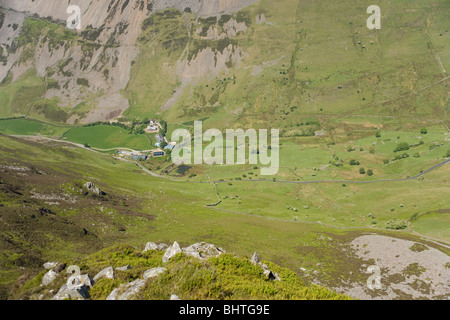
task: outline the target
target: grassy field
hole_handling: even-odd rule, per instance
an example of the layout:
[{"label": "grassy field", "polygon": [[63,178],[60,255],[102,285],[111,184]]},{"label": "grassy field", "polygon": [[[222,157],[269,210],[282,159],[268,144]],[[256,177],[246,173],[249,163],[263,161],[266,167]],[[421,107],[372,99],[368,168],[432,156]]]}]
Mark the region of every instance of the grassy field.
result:
[{"label": "grassy field", "polygon": [[92,147],[103,149],[118,148],[122,147],[125,148],[129,148],[137,150],[147,150],[155,148],[150,143],[150,142],[146,135],[139,135],[129,134],[128,130],[121,128],[112,126],[100,125],[99,126],[87,127],[75,127],[65,133],[63,139],[82,144],[87,143]]},{"label": "grassy field", "polygon": [[12,119],[10,120],[0,120],[0,133],[8,135],[32,135],[37,133],[43,126],[43,124],[37,121],[30,121],[26,119]]}]

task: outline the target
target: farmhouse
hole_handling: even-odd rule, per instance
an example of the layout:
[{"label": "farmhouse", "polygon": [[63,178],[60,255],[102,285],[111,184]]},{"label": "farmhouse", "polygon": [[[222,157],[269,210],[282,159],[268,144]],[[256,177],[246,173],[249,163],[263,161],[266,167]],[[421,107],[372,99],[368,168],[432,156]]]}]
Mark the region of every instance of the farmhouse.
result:
[{"label": "farmhouse", "polygon": [[154,133],[159,132],[159,127],[155,125],[149,125],[146,129],[146,131],[150,133]]}]

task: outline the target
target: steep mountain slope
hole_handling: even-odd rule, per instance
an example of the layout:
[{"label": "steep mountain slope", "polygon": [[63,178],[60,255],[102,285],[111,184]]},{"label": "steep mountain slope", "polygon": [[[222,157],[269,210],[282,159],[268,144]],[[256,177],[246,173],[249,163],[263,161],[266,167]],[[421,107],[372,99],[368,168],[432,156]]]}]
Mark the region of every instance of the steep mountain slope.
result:
[{"label": "steep mountain slope", "polygon": [[1,116],[25,115],[69,123],[111,119],[123,114],[127,117],[149,117],[158,114],[175,124],[201,118],[208,119],[209,126],[276,126],[286,129],[286,135],[295,135],[294,123],[308,115],[325,119],[328,115],[357,114],[394,117],[402,124],[403,118],[427,120],[448,119],[449,104],[448,87],[450,63],[449,2],[444,0],[396,2],[380,0],[378,4],[382,10],[382,30],[369,30],[366,26],[368,2],[354,0],[343,3],[288,0],[272,1],[265,0],[167,1],[87,1],[82,2],[82,30],[78,33],[65,29],[66,11],[70,1],[23,1],[1,0],[3,11],[0,32],[3,65],[0,71]]},{"label": "steep mountain slope", "polygon": [[[83,29],[79,34],[64,28],[65,22],[69,16],[66,11],[71,1],[0,1],[0,7],[7,9],[2,13],[1,40],[3,67],[0,73],[0,82],[10,75],[6,82],[18,82],[24,78],[29,78],[27,71],[32,70],[32,77],[36,82],[36,93],[23,101],[28,104],[35,99],[41,99],[37,106],[33,105],[31,112],[42,113],[51,120],[72,123],[82,117],[86,122],[109,119],[119,116],[128,106],[128,101],[119,93],[129,82],[131,64],[138,54],[137,39],[141,32],[141,24],[148,15],[168,7],[175,7],[202,15],[211,15],[237,9],[253,1],[131,1],[127,0],[113,1],[85,1],[81,4]],[[2,116],[13,114],[27,114],[25,106],[19,110],[13,107],[2,112]],[[3,102],[7,103],[16,98],[8,96]],[[61,107],[65,107],[66,111],[51,113]],[[26,18],[33,15],[33,19]]]}]

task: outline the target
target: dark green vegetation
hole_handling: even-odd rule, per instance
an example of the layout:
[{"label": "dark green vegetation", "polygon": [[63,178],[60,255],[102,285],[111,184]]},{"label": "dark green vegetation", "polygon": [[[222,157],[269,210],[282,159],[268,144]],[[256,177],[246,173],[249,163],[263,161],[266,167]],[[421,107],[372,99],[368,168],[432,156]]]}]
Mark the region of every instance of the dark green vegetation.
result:
[{"label": "dark green vegetation", "polygon": [[[127,271],[115,271],[115,280],[109,279],[99,279],[89,293],[92,300],[104,300],[115,288],[119,288],[120,284],[127,284],[136,279],[142,278],[143,273],[150,268],[161,267],[167,268],[166,272],[154,279],[149,280],[140,292],[134,299],[157,300],[168,300],[174,291],[185,300],[261,299],[265,300],[276,299],[295,299],[299,300],[308,299],[349,299],[345,296],[337,294],[318,286],[305,286],[300,277],[292,271],[269,262],[264,262],[281,277],[282,281],[267,281],[263,275],[261,268],[252,264],[248,259],[226,254],[203,261],[180,254],[176,256],[167,263],[162,262],[163,252],[153,251],[148,251],[144,253],[133,247],[125,245],[118,245],[100,251],[82,259],[69,261],[67,265],[78,265],[83,273],[94,275],[106,267],[112,266],[115,268],[129,265],[133,267]],[[47,292],[52,289],[56,291],[67,281],[68,275],[61,276],[48,287],[39,287],[42,277],[42,273],[27,281],[21,289],[15,294],[15,298],[24,297],[34,299],[41,294],[46,298],[53,298]]]}]

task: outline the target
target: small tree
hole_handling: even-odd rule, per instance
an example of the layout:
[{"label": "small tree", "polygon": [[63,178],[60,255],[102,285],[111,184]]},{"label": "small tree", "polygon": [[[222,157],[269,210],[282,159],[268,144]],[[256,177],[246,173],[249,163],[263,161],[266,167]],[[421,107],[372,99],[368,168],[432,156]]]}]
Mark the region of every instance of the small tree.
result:
[{"label": "small tree", "polygon": [[377,132],[375,136],[376,138],[380,138],[381,137],[381,133],[379,132]]},{"label": "small tree", "polygon": [[373,176],[373,171],[374,170],[370,169],[367,171],[367,175],[369,176]]},{"label": "small tree", "polygon": [[427,134],[428,132],[426,128],[422,128],[421,130],[421,134]]},{"label": "small tree", "polygon": [[400,142],[402,143],[398,143],[394,150],[394,152],[404,151],[409,150],[409,144],[406,142]]},{"label": "small tree", "polygon": [[360,174],[365,174],[366,172],[365,173],[365,168],[361,167],[359,170]]},{"label": "small tree", "polygon": [[450,156],[450,148],[448,151],[447,149],[446,157],[449,158]]}]

